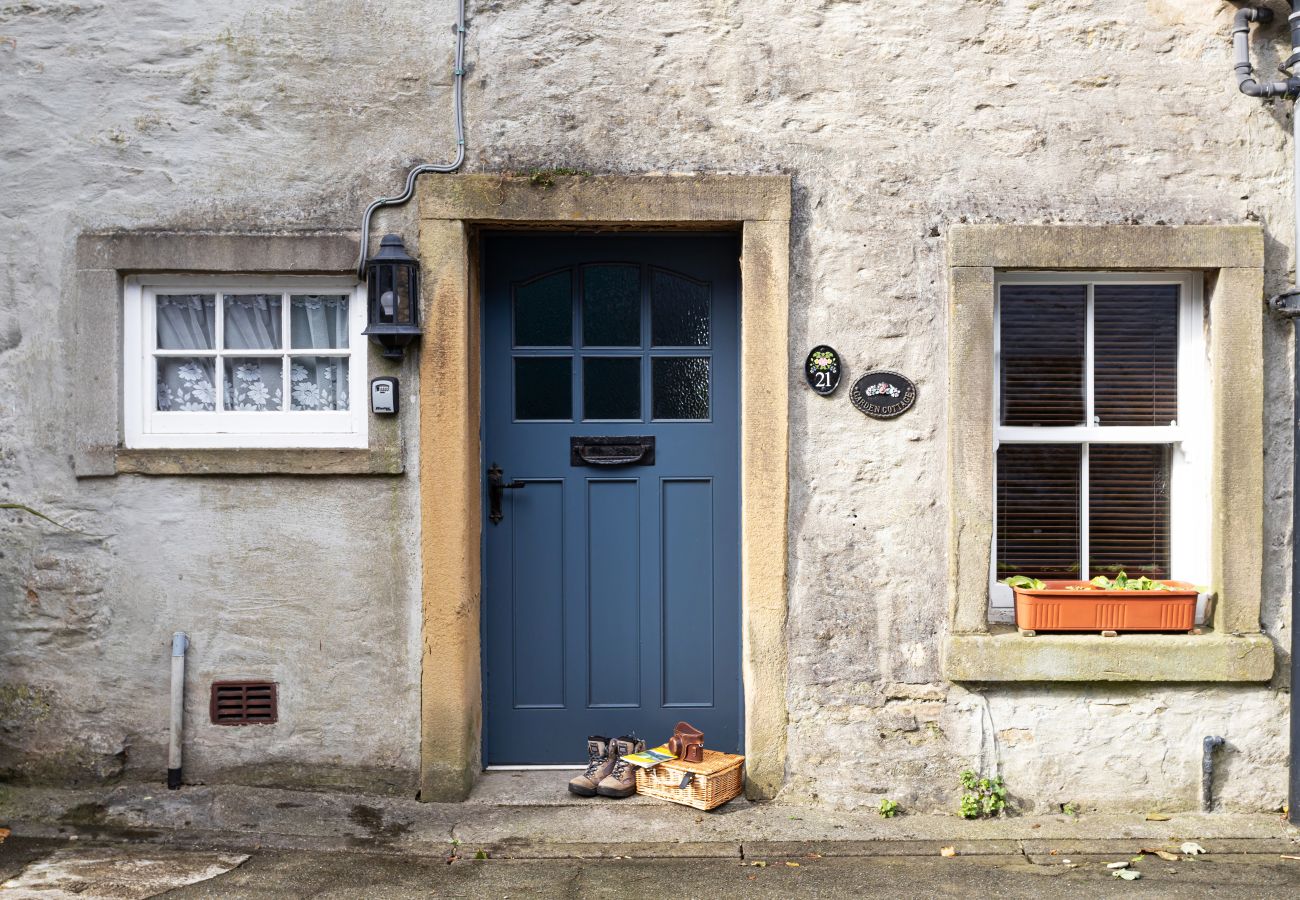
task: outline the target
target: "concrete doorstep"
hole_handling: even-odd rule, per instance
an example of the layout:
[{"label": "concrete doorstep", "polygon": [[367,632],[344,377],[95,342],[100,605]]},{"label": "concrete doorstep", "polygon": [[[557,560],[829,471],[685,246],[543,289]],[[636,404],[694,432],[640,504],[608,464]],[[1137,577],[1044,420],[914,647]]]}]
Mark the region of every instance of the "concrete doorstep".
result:
[{"label": "concrete doorstep", "polygon": [[188,786],[173,792],[158,784],[125,784],[103,789],[7,788],[0,797],[0,823],[12,829],[14,837],[99,841],[126,840],[182,848],[199,847],[238,850],[332,850],[438,858],[522,860],[687,858],[752,860],[801,858],[938,856],[942,848],[952,847],[959,856],[1016,856],[1045,864],[1068,858],[1104,855],[1123,860],[1145,849],[1176,851],[1183,840],[1196,840],[1214,855],[1300,855],[1300,833],[1277,815],[1179,813],[1162,822],[1148,822],[1142,814],[1019,816],[973,822],[943,815],[907,815],[885,820],[872,811],[841,812],[781,803],[754,804],[739,798],[709,813],[640,796],[621,800],[577,798],[564,789],[569,772],[487,772],[469,801],[458,804],[425,804],[412,799],[241,786]]}]

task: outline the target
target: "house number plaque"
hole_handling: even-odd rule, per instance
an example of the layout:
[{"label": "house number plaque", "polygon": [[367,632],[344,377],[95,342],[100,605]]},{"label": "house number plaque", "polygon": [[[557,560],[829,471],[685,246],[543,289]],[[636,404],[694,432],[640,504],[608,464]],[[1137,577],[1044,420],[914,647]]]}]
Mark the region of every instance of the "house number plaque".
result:
[{"label": "house number plaque", "polygon": [[841,368],[838,353],[832,348],[826,345],[818,345],[810,351],[805,364],[805,376],[810,387],[819,395],[828,396],[836,390],[840,381]]},{"label": "house number plaque", "polygon": [[899,373],[888,370],[875,370],[865,374],[853,384],[850,399],[854,406],[868,416],[880,419],[893,418],[902,415],[914,405],[916,398],[916,387],[910,379]]}]

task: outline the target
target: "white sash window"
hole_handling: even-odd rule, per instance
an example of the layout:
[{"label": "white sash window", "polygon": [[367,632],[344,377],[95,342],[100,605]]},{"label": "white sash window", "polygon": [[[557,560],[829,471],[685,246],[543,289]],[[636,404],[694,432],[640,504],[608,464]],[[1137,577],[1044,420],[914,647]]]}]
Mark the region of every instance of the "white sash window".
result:
[{"label": "white sash window", "polygon": [[991,597],[994,612],[1013,608],[1012,592],[997,581],[1017,573],[1043,579],[1074,580],[1118,572],[1204,584],[1208,582],[1209,530],[1208,389],[1201,280],[1189,274],[1004,273],[998,276],[995,345],[995,529]]},{"label": "white sash window", "polygon": [[160,277],[128,279],[125,289],[124,346],[125,441],[128,448],[309,447],[363,447],[367,445],[365,315],[364,287],[349,278]]}]

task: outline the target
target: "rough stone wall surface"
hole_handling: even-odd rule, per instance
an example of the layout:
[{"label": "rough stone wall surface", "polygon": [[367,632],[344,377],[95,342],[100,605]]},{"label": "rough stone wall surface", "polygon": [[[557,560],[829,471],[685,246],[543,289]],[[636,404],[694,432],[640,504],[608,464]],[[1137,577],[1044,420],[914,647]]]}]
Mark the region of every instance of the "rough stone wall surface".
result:
[{"label": "rough stone wall surface", "polygon": [[[1218,732],[1230,741],[1218,789],[1227,807],[1275,808],[1285,785],[1285,684],[1262,687],[992,687],[977,694],[942,682],[937,654],[944,626],[944,229],[953,222],[1190,224],[1262,220],[1268,233],[1268,289],[1291,283],[1289,106],[1241,97],[1231,78],[1229,28],[1235,5],[1215,0],[962,0],[922,3],[748,0],[471,0],[466,103],[470,172],[569,166],[596,172],[791,172],[796,190],[792,233],[789,794],[839,806],[865,805],[885,793],[913,808],[950,807],[962,765],[1000,766],[1022,807],[1192,805],[1199,782],[1200,738]],[[0,488],[85,531],[76,535],[5,513],[0,578],[5,682],[0,747],[15,768],[35,772],[57,747],[68,767],[97,775],[164,764],[167,636],[177,627],[195,635],[197,679],[217,673],[273,674],[286,685],[286,722],[274,732],[204,728],[194,712],[192,765],[223,778],[243,763],[296,776],[412,780],[417,751],[418,597],[414,479],[73,479],[64,334],[77,317],[69,274],[74,236],[88,227],[349,227],[368,198],[394,189],[410,162],[449,157],[450,1],[0,2],[0,254]],[[1267,392],[1264,629],[1289,647],[1290,326],[1268,321],[1265,336]],[[833,342],[855,374],[880,364],[912,374],[921,400],[905,418],[884,424],[803,390],[794,367],[811,344]],[[1281,41],[1256,39],[1256,59],[1267,74],[1285,54]]]}]

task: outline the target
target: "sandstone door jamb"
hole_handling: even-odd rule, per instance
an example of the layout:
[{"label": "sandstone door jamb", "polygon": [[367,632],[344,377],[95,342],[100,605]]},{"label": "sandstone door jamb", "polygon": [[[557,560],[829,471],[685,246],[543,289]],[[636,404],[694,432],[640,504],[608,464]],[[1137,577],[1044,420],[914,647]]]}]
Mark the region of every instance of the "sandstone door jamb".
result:
[{"label": "sandstone door jamb", "polygon": [[786,594],[788,473],[788,308],[790,179],[785,176],[556,177],[550,187],[535,186],[526,178],[486,175],[457,175],[425,180],[420,186],[420,257],[423,285],[425,334],[419,362],[419,448],[422,584],[422,629],[420,796],[425,801],[454,801],[466,798],[481,767],[482,697],[480,629],[481,573],[480,316],[473,231],[478,226],[571,228],[577,226],[695,229],[727,227],[741,231],[741,601],[747,794],[757,798],[773,797],[784,783],[787,710]]}]

